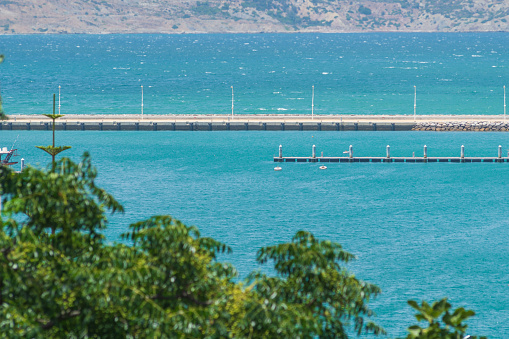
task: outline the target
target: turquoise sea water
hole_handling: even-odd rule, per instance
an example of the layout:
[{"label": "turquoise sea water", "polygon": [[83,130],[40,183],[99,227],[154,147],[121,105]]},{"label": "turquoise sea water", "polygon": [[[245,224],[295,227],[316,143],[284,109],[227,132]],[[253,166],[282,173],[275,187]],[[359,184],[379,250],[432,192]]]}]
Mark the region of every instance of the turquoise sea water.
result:
[{"label": "turquoise sea water", "polygon": [[[388,330],[390,337],[404,336],[406,327],[414,323],[407,299],[432,300],[448,296],[454,306],[474,309],[478,314],[468,322],[472,333],[503,339],[509,337],[509,225],[508,188],[509,164],[329,164],[327,171],[320,171],[317,164],[283,164],[282,172],[275,172],[272,158],[282,143],[284,155],[310,155],[313,143],[326,156],[340,156],[352,143],[356,156],[383,156],[388,143],[393,156],[421,155],[424,143],[428,146],[428,156],[459,155],[461,144],[465,146],[467,156],[496,156],[498,144],[509,150],[509,133],[329,132],[58,132],[57,143],[74,147],[65,153],[78,161],[83,152],[89,150],[99,171],[98,181],[126,206],[126,215],[113,216],[106,234],[109,241],[118,241],[128,224],[155,214],[169,214],[199,227],[203,234],[220,240],[233,247],[233,254],[224,258],[237,266],[241,277],[256,268],[255,254],[259,247],[289,241],[298,229],[309,230],[319,237],[338,241],[359,259],[348,267],[361,278],[382,286],[383,292],[373,305],[379,322]],[[503,86],[507,77],[508,33],[481,34],[203,35],[0,36],[0,52],[8,57],[0,67],[0,81],[7,114],[51,113],[51,96],[62,85],[62,113],[139,114],[141,84],[145,88],[145,114],[198,114],[231,112],[231,86],[234,85],[236,113],[310,113],[311,86],[315,84],[315,114],[413,114],[413,85],[418,91],[418,114],[503,114]],[[9,147],[19,134],[16,147],[29,164],[46,163],[50,158],[33,146],[50,144],[50,132],[4,130],[0,132],[0,145]]]},{"label": "turquoise sea water", "polygon": [[[509,223],[508,190],[509,164],[483,163],[460,164],[436,163],[425,164],[377,163],[328,164],[328,170],[318,170],[319,164],[297,163],[282,164],[283,170],[275,173],[272,158],[282,143],[285,155],[309,155],[313,144],[325,155],[340,155],[352,143],[356,155],[385,155],[385,145],[390,144],[392,156],[420,155],[425,143],[430,156],[459,155],[461,145],[465,145],[467,156],[496,155],[498,144],[509,149],[509,133],[365,132],[61,132],[57,132],[57,144],[74,145],[67,154],[77,160],[85,150],[89,150],[99,171],[99,184],[114,194],[126,208],[125,215],[112,217],[106,235],[110,241],[117,241],[129,223],[157,214],[168,214],[199,227],[203,234],[221,240],[232,247],[234,254],[221,258],[235,264],[242,278],[257,267],[254,256],[260,247],[290,240],[296,230],[310,230],[318,237],[336,240],[359,258],[349,268],[360,278],[378,284],[384,291],[373,305],[378,315],[376,319],[388,330],[390,337],[403,336],[407,327],[413,323],[413,313],[406,304],[407,299],[433,300],[448,296],[453,305],[474,309],[478,314],[469,322],[472,334],[483,334],[495,338],[507,338],[509,334]],[[48,162],[48,157],[33,146],[50,143],[50,132],[24,131],[19,134],[18,146],[23,157],[32,164]],[[3,146],[17,137],[17,131],[1,131],[0,142]]]},{"label": "turquoise sea water", "polygon": [[247,114],[268,113],[310,114],[312,89],[315,85],[315,114],[413,114],[414,85],[417,89],[417,114],[503,114],[503,87],[508,77],[509,33],[452,34],[374,33],[370,34],[332,34],[146,35],[66,35],[0,36],[0,52],[8,57],[0,69],[5,105],[10,113],[39,114],[51,110],[51,96],[61,86],[62,113],[139,114],[141,110],[141,86],[144,86],[144,114],[231,114],[231,85],[235,95],[235,112]]}]

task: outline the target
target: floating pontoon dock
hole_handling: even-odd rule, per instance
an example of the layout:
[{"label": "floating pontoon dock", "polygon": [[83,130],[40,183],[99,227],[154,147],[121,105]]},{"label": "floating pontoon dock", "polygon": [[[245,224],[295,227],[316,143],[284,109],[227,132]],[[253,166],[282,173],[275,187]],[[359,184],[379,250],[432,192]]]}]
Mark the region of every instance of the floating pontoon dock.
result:
[{"label": "floating pontoon dock", "polygon": [[316,156],[316,146],[313,144],[312,151],[312,155],[308,157],[283,157],[282,152],[282,144],[279,147],[279,156],[273,158],[275,162],[281,163],[284,162],[309,162],[332,163],[444,163],[448,162],[455,163],[496,163],[509,162],[509,153],[507,157],[502,157],[502,145],[498,146],[498,157],[464,157],[465,151],[463,144],[461,147],[460,156],[458,157],[427,157],[427,146],[425,145],[423,149],[423,157],[391,157],[390,152],[390,146],[387,144],[385,157],[353,157],[353,145],[349,146],[348,156],[340,157],[332,157]]}]

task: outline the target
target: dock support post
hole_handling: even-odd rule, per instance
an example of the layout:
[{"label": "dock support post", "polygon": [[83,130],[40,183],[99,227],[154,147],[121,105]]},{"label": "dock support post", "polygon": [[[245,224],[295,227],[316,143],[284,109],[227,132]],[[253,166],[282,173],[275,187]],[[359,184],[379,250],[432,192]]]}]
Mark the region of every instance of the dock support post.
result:
[{"label": "dock support post", "polygon": [[386,147],[386,154],[387,156],[385,157],[390,158],[390,147],[388,144]]},{"label": "dock support post", "polygon": [[316,158],[316,147],[314,144],[312,147],[312,158]]},{"label": "dock support post", "polygon": [[460,156],[463,161],[464,158],[464,145],[461,145],[461,152]]},{"label": "dock support post", "polygon": [[351,144],[349,147],[349,158],[352,159],[353,157],[353,147]]},{"label": "dock support post", "polygon": [[279,145],[279,158],[282,158],[282,145]]},{"label": "dock support post", "polygon": [[427,147],[428,146],[424,145],[423,154],[423,158],[426,159],[427,159]]},{"label": "dock support post", "polygon": [[498,158],[501,159],[502,157],[502,147],[500,144],[498,147]]},{"label": "dock support post", "polygon": [[25,166],[24,161],[25,163],[25,159],[23,157],[20,162],[21,172]]}]

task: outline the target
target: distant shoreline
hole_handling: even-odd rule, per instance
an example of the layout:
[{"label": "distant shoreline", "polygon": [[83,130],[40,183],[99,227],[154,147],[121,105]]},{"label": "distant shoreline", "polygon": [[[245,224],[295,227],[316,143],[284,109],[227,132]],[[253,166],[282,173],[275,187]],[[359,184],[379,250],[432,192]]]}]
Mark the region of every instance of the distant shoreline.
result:
[{"label": "distant shoreline", "polygon": [[507,30],[476,30],[454,31],[436,31],[438,30],[422,31],[417,30],[415,31],[392,30],[388,31],[331,31],[232,31],[226,32],[220,31],[204,32],[200,31],[180,32],[32,32],[28,33],[18,32],[12,33],[4,32],[0,32],[0,36],[46,36],[57,35],[61,36],[92,35],[96,36],[117,35],[193,35],[204,35],[208,34],[225,35],[239,35],[243,34],[247,35],[266,34],[282,34],[286,35],[297,34],[321,34],[325,35],[336,34],[436,34],[468,34],[509,33],[509,29]]}]

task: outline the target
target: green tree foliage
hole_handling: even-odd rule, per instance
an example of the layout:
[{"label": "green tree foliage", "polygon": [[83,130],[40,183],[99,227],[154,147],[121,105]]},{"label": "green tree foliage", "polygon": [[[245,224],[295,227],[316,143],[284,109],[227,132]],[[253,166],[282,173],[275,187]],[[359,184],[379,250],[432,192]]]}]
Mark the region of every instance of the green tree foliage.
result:
[{"label": "green tree foliage", "polygon": [[[218,260],[218,255],[231,252],[229,247],[209,237],[202,237],[196,227],[188,226],[169,216],[157,216],[132,224],[123,236],[125,244],[109,244],[101,233],[107,226],[107,213],[124,212],[122,207],[110,194],[95,185],[97,173],[87,153],[79,165],[65,158],[44,170],[27,167],[19,174],[6,167],[0,167],[0,194],[3,198],[2,225],[0,229],[0,333],[5,338],[62,338],[85,337],[110,338],[156,338],[160,337],[185,338],[348,338],[350,333],[384,333],[383,329],[371,321],[373,313],[368,306],[369,301],[380,293],[378,286],[360,281],[343,266],[355,257],[335,242],[317,239],[309,232],[298,232],[291,242],[263,248],[258,251],[257,259],[260,264],[274,263],[275,276],[253,272],[246,281],[239,281],[234,266]],[[442,302],[440,310],[445,309],[444,323],[461,333],[467,328],[461,322],[471,315],[470,311],[456,311],[450,315]],[[422,307],[423,317],[429,311]],[[423,338],[443,338],[431,335]]]},{"label": "green tree foliage", "polygon": [[365,15],[371,15],[372,13],[371,9],[362,5],[361,4],[358,10],[359,13]]},{"label": "green tree foliage", "polygon": [[[428,323],[428,327],[422,329],[418,324],[408,328],[409,333],[406,339],[433,339],[437,338],[446,339],[461,339],[465,338],[465,333],[468,326],[462,322],[470,317],[475,315],[475,312],[471,310],[466,310],[462,307],[458,308],[451,313],[451,306],[446,297],[440,301],[434,302],[430,306],[427,302],[423,301],[421,305],[411,300],[407,303],[418,312],[415,316],[419,322],[423,321]],[[476,336],[468,336],[469,339],[476,339]],[[487,337],[478,337],[484,339]]]}]

